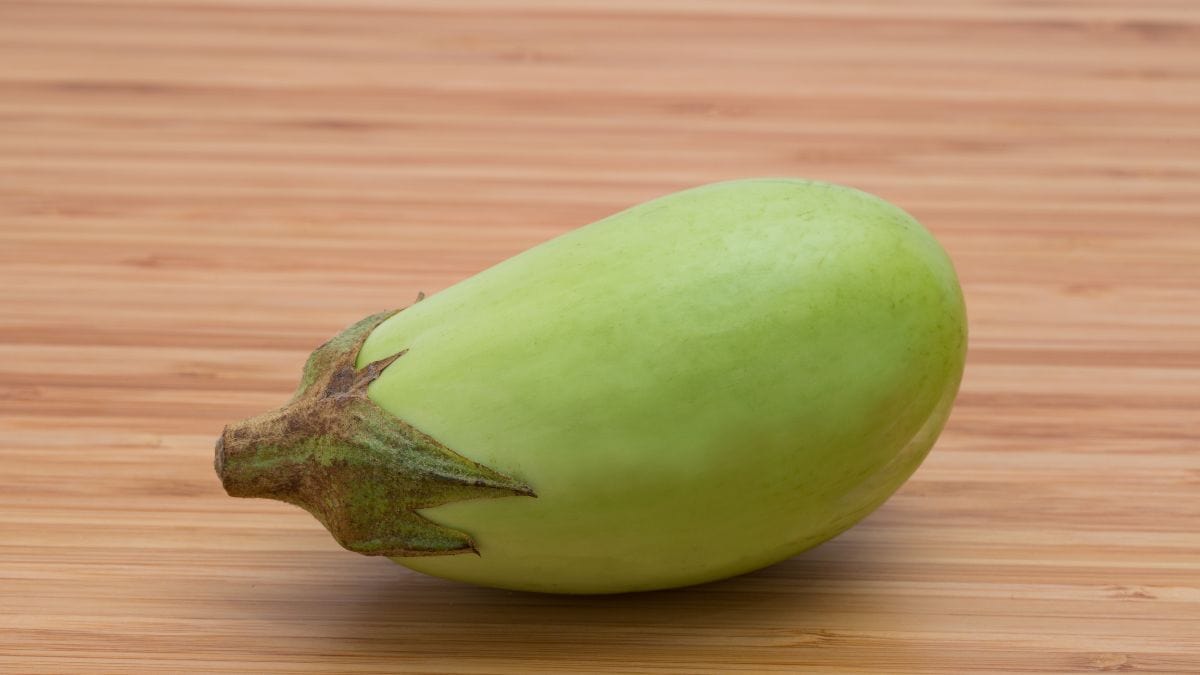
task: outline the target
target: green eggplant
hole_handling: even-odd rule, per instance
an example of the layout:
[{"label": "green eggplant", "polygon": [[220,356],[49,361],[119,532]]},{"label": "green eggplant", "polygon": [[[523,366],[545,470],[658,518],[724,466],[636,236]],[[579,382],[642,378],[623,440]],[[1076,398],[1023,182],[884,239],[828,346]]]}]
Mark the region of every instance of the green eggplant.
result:
[{"label": "green eggplant", "polygon": [[217,445],[216,468],[229,495],[280,499],[309,510],[347,549],[388,558],[426,574],[492,587],[559,593],[611,593],[683,586],[730,577],[786,559],[842,532],[881,505],[918,467],[946,423],[962,376],[968,339],[964,301],[951,261],[932,235],[905,212],[876,197],[844,186],[794,179],[750,179],[706,185],[652,200],[548,241],[399,311],[369,316],[312,353],[294,398],[280,409],[227,427]]}]

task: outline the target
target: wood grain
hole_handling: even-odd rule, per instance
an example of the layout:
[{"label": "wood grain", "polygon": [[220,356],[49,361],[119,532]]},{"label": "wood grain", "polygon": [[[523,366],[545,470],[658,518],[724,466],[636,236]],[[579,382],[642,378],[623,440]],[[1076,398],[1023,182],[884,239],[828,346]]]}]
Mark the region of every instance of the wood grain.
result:
[{"label": "wood grain", "polygon": [[[15,672],[846,672],[1200,671],[1200,5],[1192,0],[633,1],[140,0],[60,2],[0,2],[0,669]],[[905,206],[933,230],[957,261],[971,312],[972,348],[961,400],[940,444],[910,483],[869,520],[827,545],[757,574],[689,590],[620,597],[562,599],[457,586],[342,551],[308,515],[278,503],[227,499],[211,472],[211,444],[224,423],[278,404],[290,391],[306,352],[352,320],[439,289],[547,238],[653,196],[707,181],[754,175],[797,175],[850,183]]]}]

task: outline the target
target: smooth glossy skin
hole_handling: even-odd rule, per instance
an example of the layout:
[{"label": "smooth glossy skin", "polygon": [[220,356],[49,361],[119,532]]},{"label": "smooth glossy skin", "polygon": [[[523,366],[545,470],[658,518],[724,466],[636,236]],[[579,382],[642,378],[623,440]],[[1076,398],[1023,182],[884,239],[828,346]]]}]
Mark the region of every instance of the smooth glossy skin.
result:
[{"label": "smooth glossy skin", "polygon": [[758,179],[708,185],[651,201],[554,239],[472,277],[405,310],[376,329],[359,354],[360,365],[409,348],[371,387],[370,398],[463,455],[529,483],[539,496],[461,502],[423,511],[434,521],[471,533],[482,555],[395,559],[416,571],[488,586],[565,593],[607,593],[681,586],[729,577],[785,559],[840,533],[876,508],[917,469],[948,417],[961,378],[966,348],[965,309],[952,264],[932,236],[907,214],[880,199],[849,188],[800,180]]}]

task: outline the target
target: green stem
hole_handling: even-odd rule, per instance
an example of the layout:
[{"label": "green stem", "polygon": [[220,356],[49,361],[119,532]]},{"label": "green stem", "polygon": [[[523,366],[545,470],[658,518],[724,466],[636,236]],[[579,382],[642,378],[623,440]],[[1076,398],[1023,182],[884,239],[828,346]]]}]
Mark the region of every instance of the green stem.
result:
[{"label": "green stem", "polygon": [[368,397],[368,386],[405,351],[356,369],[354,365],[360,348],[373,329],[396,312],[386,312],[363,319],[315,351],[306,364],[300,388],[291,401],[279,409],[227,426],[216,445],[215,469],[230,496],[271,498],[300,506],[314,515],[345,548],[368,555],[417,556],[479,552],[469,534],[438,525],[419,514],[417,510],[468,499],[521,495],[535,496],[531,488],[519,481],[467,459],[378,406]]}]

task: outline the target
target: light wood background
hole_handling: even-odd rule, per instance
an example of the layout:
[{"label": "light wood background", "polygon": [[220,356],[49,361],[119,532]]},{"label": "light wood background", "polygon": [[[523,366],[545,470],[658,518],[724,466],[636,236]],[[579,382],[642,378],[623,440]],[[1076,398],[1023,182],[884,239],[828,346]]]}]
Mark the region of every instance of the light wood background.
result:
[{"label": "light wood background", "polygon": [[[0,3],[0,668],[14,672],[739,672],[1200,671],[1200,4],[1192,0],[960,1],[468,0],[143,0]],[[854,184],[906,207],[935,232],[957,261],[971,311],[972,349],[962,395],[944,438],[912,481],[869,520],[827,545],[757,574],[689,590],[620,597],[548,597],[463,587],[342,551],[310,517],[281,503],[227,499],[211,471],[211,446],[223,423],[276,405],[289,395],[306,352],[352,320],[435,291],[545,239],[651,197],[706,181],[757,175],[803,176]]]}]

